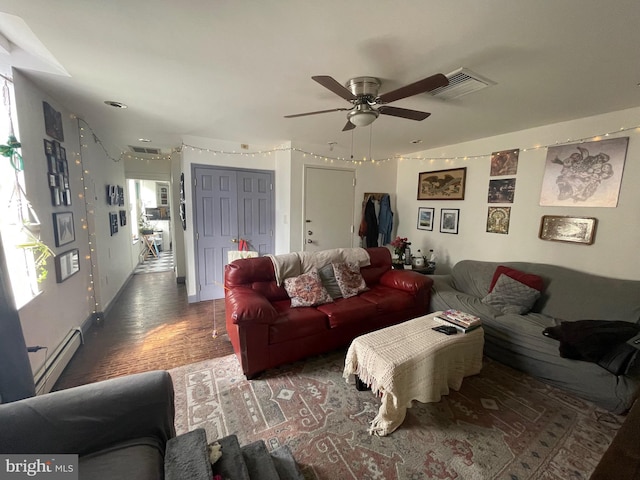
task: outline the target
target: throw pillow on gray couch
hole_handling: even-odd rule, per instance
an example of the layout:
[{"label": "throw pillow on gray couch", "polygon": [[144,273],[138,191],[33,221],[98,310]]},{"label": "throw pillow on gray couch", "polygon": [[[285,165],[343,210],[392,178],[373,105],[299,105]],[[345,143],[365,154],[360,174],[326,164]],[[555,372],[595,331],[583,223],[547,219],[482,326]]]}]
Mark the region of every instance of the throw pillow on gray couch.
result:
[{"label": "throw pillow on gray couch", "polygon": [[540,292],[510,277],[505,274],[501,274],[498,279],[492,291],[482,299],[483,303],[490,305],[496,308],[506,314],[524,314],[531,310],[536,301],[540,296]]}]

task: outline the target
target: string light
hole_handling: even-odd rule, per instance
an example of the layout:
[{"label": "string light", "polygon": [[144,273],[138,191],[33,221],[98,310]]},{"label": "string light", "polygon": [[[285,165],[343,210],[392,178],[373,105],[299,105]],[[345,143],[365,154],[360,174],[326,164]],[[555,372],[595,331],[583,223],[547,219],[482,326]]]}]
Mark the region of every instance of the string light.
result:
[{"label": "string light", "polygon": [[[364,157],[360,160],[351,159],[343,157],[323,155],[295,147],[290,147],[280,146],[265,150],[260,150],[253,152],[242,152],[212,149],[200,147],[184,143],[175,151],[181,152],[187,149],[201,154],[206,152],[215,155],[224,155],[233,156],[235,155],[268,156],[278,152],[285,152],[300,153],[304,159],[308,156],[328,162],[340,161],[356,165],[371,164],[377,165],[383,163],[391,161],[428,161],[433,162],[439,160],[443,160],[449,163],[456,161],[468,161],[491,157],[493,152],[469,155],[451,156],[414,156],[398,155],[380,159],[368,158]],[[538,144],[532,146],[519,148],[521,152],[533,151],[560,145],[575,143],[581,143],[589,141],[598,141],[606,137],[617,134],[634,130],[640,134],[640,125],[632,127],[621,127],[617,130],[580,138],[569,138],[565,140],[558,140],[553,143],[544,145]]]}]

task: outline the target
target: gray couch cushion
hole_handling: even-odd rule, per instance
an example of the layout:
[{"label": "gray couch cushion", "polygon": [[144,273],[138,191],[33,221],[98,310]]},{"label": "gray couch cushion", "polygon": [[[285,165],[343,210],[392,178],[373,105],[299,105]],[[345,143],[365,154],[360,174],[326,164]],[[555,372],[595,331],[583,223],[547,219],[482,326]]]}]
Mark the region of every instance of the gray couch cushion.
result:
[{"label": "gray couch cushion", "polygon": [[79,479],[84,480],[118,480],[122,479],[151,480],[158,480],[164,478],[164,459],[163,452],[164,448],[157,439],[147,437],[123,442],[79,458]]},{"label": "gray couch cushion", "polygon": [[512,313],[517,314],[521,314],[529,312],[540,295],[539,291],[524,284],[502,273],[498,279],[492,291],[482,299],[482,302],[492,306],[507,314]]}]

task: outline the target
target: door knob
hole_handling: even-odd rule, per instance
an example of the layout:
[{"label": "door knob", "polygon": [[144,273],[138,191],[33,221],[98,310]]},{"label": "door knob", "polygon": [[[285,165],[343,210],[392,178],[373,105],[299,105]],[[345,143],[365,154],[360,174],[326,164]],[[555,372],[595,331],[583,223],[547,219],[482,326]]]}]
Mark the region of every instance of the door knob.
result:
[{"label": "door knob", "polygon": [[308,232],[308,235],[312,235],[313,233],[310,229]]},{"label": "door knob", "polygon": [[233,243],[237,243],[238,241],[238,239],[234,238],[232,238],[231,241]]},{"label": "door knob", "polygon": [[314,242],[310,239],[308,239],[307,242],[309,244],[313,243]]}]

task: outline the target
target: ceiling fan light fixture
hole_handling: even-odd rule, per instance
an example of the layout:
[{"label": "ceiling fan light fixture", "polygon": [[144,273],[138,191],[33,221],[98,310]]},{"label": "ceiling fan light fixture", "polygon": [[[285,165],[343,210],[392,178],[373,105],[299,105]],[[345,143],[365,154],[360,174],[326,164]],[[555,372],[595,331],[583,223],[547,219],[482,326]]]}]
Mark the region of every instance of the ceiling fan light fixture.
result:
[{"label": "ceiling fan light fixture", "polygon": [[374,122],[379,115],[378,111],[365,104],[360,104],[362,105],[357,105],[355,109],[351,110],[348,114],[348,119],[351,123],[357,127],[361,127],[369,125]]}]

